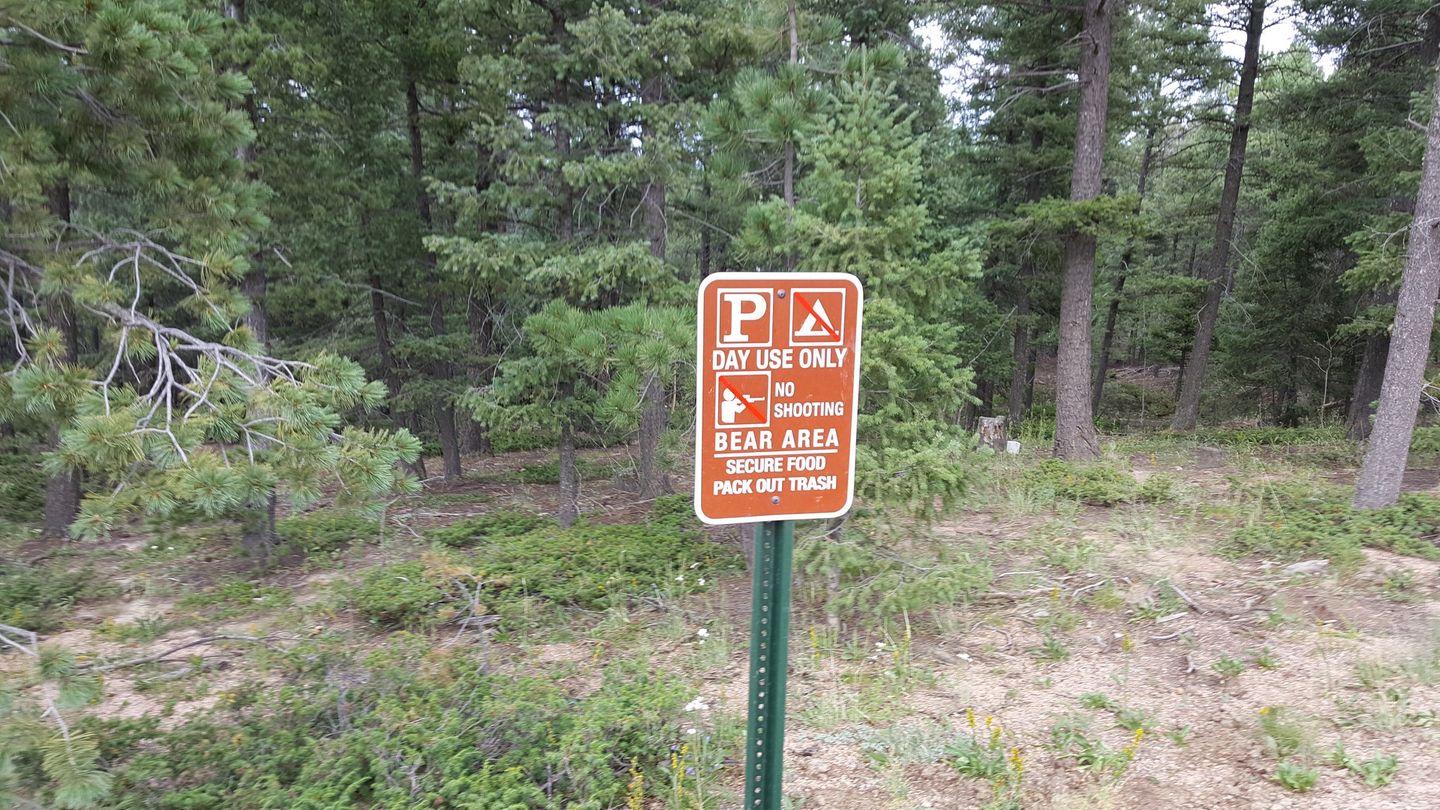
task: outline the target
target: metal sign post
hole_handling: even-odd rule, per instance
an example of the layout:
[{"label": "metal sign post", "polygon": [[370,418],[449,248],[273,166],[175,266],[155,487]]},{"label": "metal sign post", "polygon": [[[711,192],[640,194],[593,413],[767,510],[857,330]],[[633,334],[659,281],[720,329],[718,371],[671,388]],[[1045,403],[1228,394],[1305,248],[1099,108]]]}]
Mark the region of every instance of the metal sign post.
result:
[{"label": "metal sign post", "polygon": [[781,807],[789,628],[794,530],[794,521],[770,521],[757,525],[754,551],[746,767],[743,807],[764,810],[777,810]]},{"label": "metal sign post", "polygon": [[757,523],[754,556],[745,789],[741,805],[747,810],[781,810],[785,709],[794,530],[794,520],[834,518],[849,511],[853,498],[863,289],[857,277],[839,273],[725,273],[708,276],[699,287],[696,380],[697,395],[695,505],[698,518],[709,524]]}]

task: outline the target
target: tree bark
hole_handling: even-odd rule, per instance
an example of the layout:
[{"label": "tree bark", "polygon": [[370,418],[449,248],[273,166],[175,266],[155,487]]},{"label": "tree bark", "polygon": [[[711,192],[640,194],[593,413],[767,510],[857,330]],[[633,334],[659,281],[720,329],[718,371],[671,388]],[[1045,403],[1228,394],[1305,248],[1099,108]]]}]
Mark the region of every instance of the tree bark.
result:
[{"label": "tree bark", "polygon": [[[796,203],[795,193],[796,149],[793,140],[786,139],[783,149],[783,200],[788,210],[791,223]],[[793,65],[799,62],[798,14],[796,0],[790,0],[787,7],[789,51],[789,63]],[[797,262],[794,248],[788,248],[784,258],[785,271],[794,271]]]},{"label": "tree bark", "polygon": [[1016,309],[1016,317],[1012,341],[1012,355],[1013,367],[1007,400],[1008,412],[1008,420],[1011,425],[1018,425],[1026,413],[1025,392],[1029,366],[1030,300],[1022,279]]},{"label": "tree bark", "polygon": [[[651,145],[658,143],[660,137],[655,121],[647,120],[644,133],[647,157],[652,167],[652,174],[643,191],[641,202],[645,235],[652,255],[663,263],[666,259],[668,242],[666,205],[667,201],[667,188],[657,155],[659,150]],[[641,83],[641,101],[647,110],[654,110],[664,103],[664,76],[650,76]]]},{"label": "tree bark", "polygon": [[[489,312],[473,294],[467,299],[467,317],[475,359],[469,365],[469,382],[472,387],[478,388],[487,384],[492,380],[495,372],[495,365],[490,356],[493,349],[493,338],[494,324]],[[466,426],[462,444],[465,452],[486,455],[494,454],[488,428],[475,420],[466,418],[464,422]]]},{"label": "tree bark", "polygon": [[[1057,356],[1057,421],[1054,451],[1058,457],[1068,460],[1098,459],[1099,447],[1090,403],[1091,337],[1096,240],[1094,236],[1077,230],[1065,234],[1059,341]],[[1071,182],[1071,202],[1084,202],[1096,199],[1101,191],[1112,41],[1112,24],[1117,0],[1086,0],[1079,66],[1080,95],[1075,156]]]},{"label": "tree bark", "polygon": [[655,498],[670,490],[660,465],[660,447],[669,419],[663,380],[657,373],[646,374],[643,384],[642,397],[643,406],[639,432],[639,459],[638,482],[641,498]]},{"label": "tree bark", "polygon": [[[42,537],[55,539],[68,537],[70,526],[78,512],[82,489],[80,472],[75,469],[47,478],[43,511]],[[65,363],[74,363],[78,360],[79,332],[75,309],[68,295],[62,292],[52,297],[45,305],[45,321],[47,325],[60,331],[65,342]],[[46,190],[47,205],[52,215],[64,224],[72,221],[72,202],[68,180],[63,178]],[[68,412],[63,411],[55,415],[56,422],[51,426],[47,439],[47,450],[59,449],[61,427],[71,417]]]},{"label": "tree bark", "polygon": [[[412,78],[406,82],[406,121],[410,152],[410,164],[412,179],[415,185],[417,215],[424,231],[428,233],[433,229],[433,218],[429,198],[424,186],[425,166],[424,145],[417,82]],[[448,397],[435,405],[433,411],[441,450],[445,482],[450,483],[458,481],[462,475],[459,436],[456,424],[456,409]],[[431,280],[430,320],[432,336],[438,339],[447,335],[445,319],[445,294],[440,288],[434,255],[426,250],[424,257]],[[453,379],[452,363],[439,361],[432,370],[437,379],[446,380]]]},{"label": "tree bark", "polygon": [[1385,361],[1390,341],[1389,334],[1367,335],[1346,417],[1345,428],[1347,437],[1355,441],[1365,441],[1371,433],[1371,420],[1384,376]]},{"label": "tree bark", "polygon": [[1208,283],[1193,342],[1183,384],[1171,426],[1175,431],[1189,431],[1195,428],[1224,286],[1228,261],[1232,246],[1233,230],[1245,159],[1256,82],[1266,0],[1251,0],[1246,30],[1246,38],[1230,144],[1216,226],[1215,240],[1204,268],[1204,275]]},{"label": "tree bark", "polygon": [[[1111,354],[1122,294],[1130,265],[1133,260],[1133,247],[1128,245],[1122,255],[1119,269],[1113,284],[1111,300],[1107,311],[1106,324],[1097,361],[1092,398],[1092,415],[1099,412]],[[1137,184],[1137,200],[1135,211],[1137,218],[1140,214],[1147,189],[1148,179],[1153,159],[1155,126],[1147,128],[1145,145],[1142,155]]]},{"label": "tree bark", "polygon": [[1358,508],[1377,508],[1392,504],[1398,499],[1418,410],[1434,325],[1435,302],[1440,290],[1440,70],[1436,72],[1432,94],[1435,104],[1427,130],[1426,144],[1414,218],[1410,231],[1406,264],[1402,278],[1374,425],[1356,487],[1354,505]]}]

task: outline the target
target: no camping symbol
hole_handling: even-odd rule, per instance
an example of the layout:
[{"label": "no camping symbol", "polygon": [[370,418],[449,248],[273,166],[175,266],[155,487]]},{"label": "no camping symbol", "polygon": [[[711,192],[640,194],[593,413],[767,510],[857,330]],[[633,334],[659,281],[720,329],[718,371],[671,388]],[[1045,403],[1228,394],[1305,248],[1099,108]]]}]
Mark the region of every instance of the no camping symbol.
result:
[{"label": "no camping symbol", "polygon": [[698,404],[695,505],[701,519],[711,524],[835,517],[849,510],[852,499],[863,290],[857,278],[848,274],[802,273],[734,273],[709,276],[700,286],[697,352]]}]

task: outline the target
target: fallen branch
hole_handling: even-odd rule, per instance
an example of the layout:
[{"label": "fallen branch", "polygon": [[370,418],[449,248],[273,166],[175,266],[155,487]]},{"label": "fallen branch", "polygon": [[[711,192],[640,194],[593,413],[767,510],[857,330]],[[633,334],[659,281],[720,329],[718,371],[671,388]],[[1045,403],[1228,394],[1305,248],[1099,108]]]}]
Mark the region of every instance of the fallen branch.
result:
[{"label": "fallen branch", "polygon": [[200,638],[171,648],[162,652],[142,657],[106,664],[82,666],[77,669],[82,673],[101,673],[161,661],[178,652],[198,646],[224,641],[240,641],[263,644],[269,646],[271,641],[295,641],[300,640],[289,637],[266,636],[260,637],[246,636],[218,635]]},{"label": "fallen branch", "polygon": [[31,631],[1,623],[0,624],[0,642],[33,657],[38,657],[38,635]]},{"label": "fallen branch", "polygon": [[1167,578],[1161,581],[1167,586],[1188,605],[1197,612],[1202,613],[1207,613],[1206,609],[1201,606],[1174,582],[1171,579]]}]

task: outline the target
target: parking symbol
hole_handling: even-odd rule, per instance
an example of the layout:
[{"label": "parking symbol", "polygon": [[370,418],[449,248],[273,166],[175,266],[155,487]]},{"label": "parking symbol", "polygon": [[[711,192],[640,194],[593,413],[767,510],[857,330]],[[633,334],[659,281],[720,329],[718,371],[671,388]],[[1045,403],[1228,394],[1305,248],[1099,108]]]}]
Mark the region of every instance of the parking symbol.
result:
[{"label": "parking symbol", "polygon": [[794,344],[813,345],[839,345],[844,342],[846,303],[846,292],[843,288],[813,289],[796,288],[792,291],[790,320],[791,330],[790,342]]},{"label": "parking symbol", "polygon": [[766,347],[772,344],[773,291],[769,289],[727,289],[720,291],[718,299],[717,338],[718,345],[728,347]]}]

